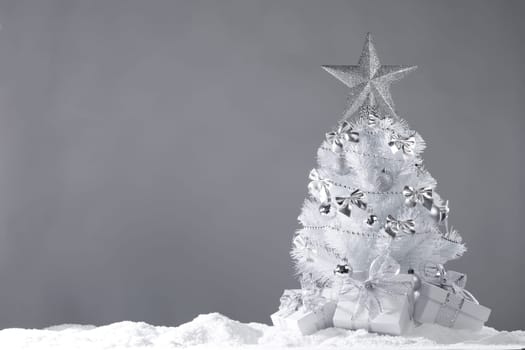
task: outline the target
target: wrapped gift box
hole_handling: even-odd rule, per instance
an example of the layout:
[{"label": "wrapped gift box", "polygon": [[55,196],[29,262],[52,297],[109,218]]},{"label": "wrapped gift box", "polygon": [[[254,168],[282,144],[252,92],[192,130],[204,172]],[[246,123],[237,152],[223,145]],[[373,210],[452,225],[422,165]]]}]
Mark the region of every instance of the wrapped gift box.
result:
[{"label": "wrapped gift box", "polygon": [[283,328],[286,326],[285,318],[289,316],[299,308],[302,304],[302,293],[300,289],[292,289],[290,290],[284,290],[283,294],[280,299],[280,303],[279,310],[270,316],[273,324],[275,326]]},{"label": "wrapped gift box", "polygon": [[369,331],[385,334],[398,335],[405,333],[412,326],[413,295],[414,277],[407,274],[400,274],[389,279],[390,282],[395,281],[400,283],[404,290],[404,293],[398,293],[399,287],[396,292],[392,293],[379,289],[368,296],[368,298],[375,298],[381,306],[375,310],[370,310],[366,307],[356,314],[361,293],[365,292],[357,288],[352,288],[340,295],[337,303],[337,307],[334,314],[333,323],[335,327],[350,329],[365,329]]},{"label": "wrapped gift box", "polygon": [[286,320],[285,322],[286,317],[290,316],[293,312],[296,312],[293,310],[281,309],[271,315],[271,320],[274,326],[276,326],[282,328],[286,327]]},{"label": "wrapped gift box", "polygon": [[298,310],[287,317],[283,319],[285,324],[284,328],[301,333],[303,335],[308,335],[316,332],[322,329],[333,327],[332,318],[337,304],[333,301],[326,300],[316,306],[315,309],[309,310],[303,306]]},{"label": "wrapped gift box", "polygon": [[[333,327],[332,319],[336,306],[336,302],[320,296],[315,296],[314,299],[304,305],[302,302],[298,308],[283,308],[271,315],[272,322],[275,326],[305,335],[308,335],[316,332],[322,329]],[[297,293],[301,293],[301,290],[288,290]]]},{"label": "wrapped gift box", "polygon": [[490,309],[477,303],[475,299],[469,297],[465,294],[457,293],[423,281],[417,297],[414,309],[414,320],[421,323],[436,323],[451,328],[477,330],[481,329],[486,321],[487,321],[491,311]]}]

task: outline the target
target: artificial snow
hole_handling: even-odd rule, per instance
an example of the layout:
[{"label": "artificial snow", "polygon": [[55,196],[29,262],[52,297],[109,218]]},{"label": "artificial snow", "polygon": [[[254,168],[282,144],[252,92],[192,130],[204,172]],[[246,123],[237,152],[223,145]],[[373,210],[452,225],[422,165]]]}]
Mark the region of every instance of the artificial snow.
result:
[{"label": "artificial snow", "polygon": [[243,323],[232,320],[218,312],[199,316],[190,322],[175,327],[153,326],[146,323],[126,321],[98,327],[81,325],[65,325],[55,326],[40,330],[36,329],[5,329],[0,331],[0,348],[5,349],[133,349],[249,349],[254,350],[294,348],[295,350],[312,349],[393,349],[397,348],[420,349],[444,349],[523,348],[525,344],[525,331],[500,331],[487,327],[477,332],[448,329],[437,325],[424,325],[414,328],[407,336],[401,337],[370,334],[363,330],[354,331],[332,328],[323,330],[309,336],[303,336],[284,331],[275,327],[257,323]]}]

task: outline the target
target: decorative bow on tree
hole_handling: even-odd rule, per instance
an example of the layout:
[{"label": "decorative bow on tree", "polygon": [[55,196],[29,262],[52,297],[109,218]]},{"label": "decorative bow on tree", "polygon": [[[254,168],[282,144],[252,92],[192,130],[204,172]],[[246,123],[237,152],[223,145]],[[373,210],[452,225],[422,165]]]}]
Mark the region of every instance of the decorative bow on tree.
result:
[{"label": "decorative bow on tree", "polygon": [[330,132],[326,134],[327,141],[331,144],[331,148],[333,152],[338,153],[342,152],[346,143],[350,141],[353,142],[359,142],[359,133],[352,130],[351,124],[345,120],[345,121],[340,122],[336,130]]},{"label": "decorative bow on tree", "polygon": [[406,198],[405,200],[405,204],[411,207],[417,206],[415,205],[419,203],[420,204],[427,209],[430,211],[433,203],[433,191],[431,187],[423,187],[416,189],[410,186],[405,186],[403,190],[403,194]]},{"label": "decorative bow on tree", "polygon": [[295,248],[302,250],[309,248],[309,244],[308,240],[304,237],[298,234],[297,233],[293,240],[293,244]]},{"label": "decorative bow on tree", "polygon": [[317,169],[312,169],[309,175],[310,183],[308,184],[308,188],[310,193],[314,198],[318,199],[321,204],[319,209],[322,214],[327,214],[330,212],[331,204],[331,198],[330,191],[331,184],[329,180],[321,177]]},{"label": "decorative bow on tree", "polygon": [[401,232],[408,234],[415,234],[416,230],[415,229],[415,221],[412,219],[406,220],[404,221],[395,219],[392,215],[388,215],[386,221],[385,226],[385,230],[393,239]]},{"label": "decorative bow on tree", "polygon": [[314,260],[311,256],[317,254],[317,249],[313,248],[311,243],[307,238],[297,234],[293,240],[293,244],[295,248],[295,249],[306,252],[305,253],[305,257],[306,261],[311,262],[315,261]]},{"label": "decorative bow on tree", "polygon": [[[390,298],[394,296],[404,296],[413,297],[414,280],[410,277],[404,278],[399,275],[400,266],[393,258],[388,255],[382,255],[375,258],[372,262],[370,266],[367,279],[363,281],[355,280],[351,276],[347,278],[340,294],[355,292],[357,288],[357,302],[352,314],[352,320],[358,318],[363,312],[367,312],[369,321],[385,311],[382,302],[383,298]],[[413,300],[411,299],[409,308],[413,308]],[[412,315],[412,309],[408,314]]]},{"label": "decorative bow on tree", "polygon": [[347,217],[351,217],[351,210],[350,205],[353,205],[357,207],[362,210],[366,210],[368,205],[364,202],[365,194],[361,190],[357,189],[351,193],[349,197],[336,197],[335,200],[338,206],[338,211]]},{"label": "decorative bow on tree", "polygon": [[393,133],[391,139],[388,144],[394,154],[401,150],[404,156],[414,155],[414,148],[416,143],[415,136],[413,135],[406,137]]}]

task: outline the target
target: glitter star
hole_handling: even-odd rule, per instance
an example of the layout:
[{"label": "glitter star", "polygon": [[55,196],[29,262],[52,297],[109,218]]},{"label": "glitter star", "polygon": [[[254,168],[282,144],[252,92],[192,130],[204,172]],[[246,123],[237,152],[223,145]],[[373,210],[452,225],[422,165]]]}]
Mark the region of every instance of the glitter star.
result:
[{"label": "glitter star", "polygon": [[323,66],[321,67],[334,76],[350,88],[350,92],[347,106],[344,117],[346,119],[359,110],[360,106],[367,105],[376,106],[379,112],[392,117],[399,118],[395,110],[393,101],[390,92],[390,84],[402,78],[410,72],[416,69],[416,66],[403,66],[381,65],[374,46],[372,42],[371,34],[368,33],[366,39],[358,64],[349,66],[341,65],[333,65]]}]

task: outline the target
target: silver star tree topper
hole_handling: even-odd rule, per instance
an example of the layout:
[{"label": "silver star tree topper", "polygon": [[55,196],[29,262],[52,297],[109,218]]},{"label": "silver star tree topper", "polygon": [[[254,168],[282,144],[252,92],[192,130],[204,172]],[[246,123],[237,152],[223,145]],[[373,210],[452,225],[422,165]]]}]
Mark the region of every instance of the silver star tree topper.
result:
[{"label": "silver star tree topper", "polygon": [[350,88],[350,92],[348,101],[348,105],[344,115],[344,119],[348,118],[357,111],[364,105],[370,105],[376,107],[383,116],[390,116],[395,118],[399,118],[395,110],[393,101],[389,89],[391,83],[400,79],[418,67],[416,66],[405,66],[381,65],[374,46],[372,42],[371,34],[367,33],[366,40],[359,60],[358,65],[334,65],[322,66],[325,70],[334,76]]}]

